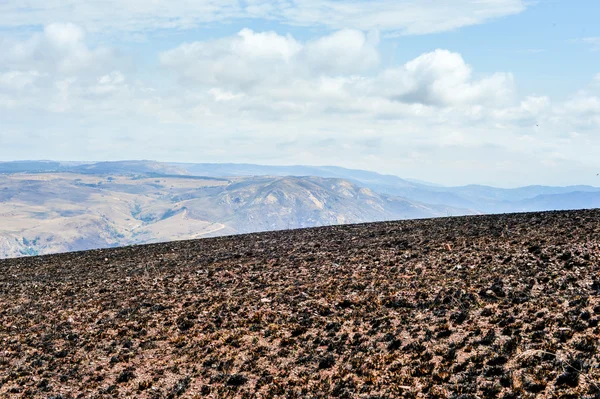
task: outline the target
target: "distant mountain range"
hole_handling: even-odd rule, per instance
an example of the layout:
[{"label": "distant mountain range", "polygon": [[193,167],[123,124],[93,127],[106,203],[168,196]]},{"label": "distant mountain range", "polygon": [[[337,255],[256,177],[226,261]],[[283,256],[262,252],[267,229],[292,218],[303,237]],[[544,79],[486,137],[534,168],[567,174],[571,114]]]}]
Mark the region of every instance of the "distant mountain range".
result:
[{"label": "distant mountain range", "polygon": [[555,187],[531,186],[513,189],[504,189],[476,185],[448,187],[366,171],[329,166],[270,166],[246,164],[208,164],[164,163],[151,161],[85,162],[21,161],[0,163],[0,257],[21,256],[250,232],[337,224],[483,213],[495,213],[600,207],[600,188],[588,186]]},{"label": "distant mountain range", "polygon": [[189,174],[216,177],[262,175],[287,176],[317,176],[327,178],[341,178],[383,194],[398,196],[421,202],[475,210],[484,213],[499,213],[592,208],[600,207],[600,187],[582,185],[562,187],[534,186],[506,189],[480,185],[472,185],[453,187],[446,187],[430,183],[367,171],[330,166],[317,167],[307,166],[269,166],[246,164],[197,164],[173,163],[168,165],[179,167]]},{"label": "distant mountain range", "polygon": [[106,174],[183,175],[211,177],[262,176],[307,176],[344,179],[360,186],[369,188],[377,193],[399,196],[415,201],[476,210],[483,213],[534,211],[561,209],[595,208],[600,206],[600,187],[581,185],[561,187],[540,186],[536,185],[510,189],[506,189],[480,185],[473,185],[450,187],[368,171],[349,169],[332,166],[274,166],[247,164],[183,163],[165,163],[150,161],[82,162],[23,161],[0,163],[0,173],[66,172],[88,174]]}]

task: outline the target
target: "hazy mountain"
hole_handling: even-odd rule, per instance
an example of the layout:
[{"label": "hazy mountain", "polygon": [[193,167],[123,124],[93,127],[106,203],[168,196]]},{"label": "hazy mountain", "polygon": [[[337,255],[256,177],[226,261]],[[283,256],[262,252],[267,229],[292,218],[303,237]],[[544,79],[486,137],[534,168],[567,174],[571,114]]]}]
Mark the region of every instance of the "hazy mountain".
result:
[{"label": "hazy mountain", "polygon": [[66,251],[247,232],[359,222],[468,214],[595,208],[600,206],[600,188],[588,186],[555,187],[539,186],[505,189],[479,185],[448,187],[373,172],[329,166],[271,166],[244,164],[202,164],[164,163],[152,161],[86,162],[34,161],[0,162],[0,257]]},{"label": "hazy mountain", "polygon": [[0,162],[0,173],[21,173],[26,172],[30,173],[49,172],[53,172],[60,171],[63,167],[60,162],[48,161],[16,161],[12,162]]},{"label": "hazy mountain", "polygon": [[[311,166],[272,166],[245,164],[192,164],[178,163],[173,165],[185,170],[190,174],[195,175],[223,177],[228,176],[258,176],[262,175],[283,176],[316,176],[328,178],[342,178],[380,193],[404,197],[416,201],[453,207],[476,209],[485,213],[512,212],[521,211],[524,206],[522,202],[542,195],[571,194],[565,197],[560,209],[575,209],[596,207],[593,197],[582,194],[588,192],[600,192],[600,188],[589,186],[554,187],[535,185],[517,188],[506,189],[480,185],[470,185],[454,187],[447,187],[412,179],[405,179],[391,175],[384,175],[374,172],[330,166],[315,167]],[[548,209],[539,201],[539,209],[535,207],[536,202],[532,201],[528,206],[532,206],[531,211],[539,211]]]},{"label": "hazy mountain", "polygon": [[239,176],[312,176],[330,178],[340,178],[365,184],[401,187],[420,187],[424,184],[410,181],[391,175],[383,175],[375,172],[345,168],[333,166],[304,166],[300,165],[290,166],[274,166],[247,164],[226,164],[203,163],[199,164],[179,163],[171,163],[171,165],[184,169],[191,175],[212,176],[216,177]]},{"label": "hazy mountain", "polygon": [[186,170],[167,163],[143,160],[136,160],[132,161],[98,162],[67,162],[45,161],[24,161],[0,162],[0,173],[35,173],[64,172],[88,174],[133,174],[131,175],[144,174],[177,175],[190,175]]},{"label": "hazy mountain", "polygon": [[[342,179],[331,179],[316,177],[237,177],[227,178],[184,176],[150,176],[113,173],[103,174],[65,172],[0,174],[0,257],[7,257],[50,253],[229,234],[325,225],[440,216],[473,213],[469,210],[420,203],[393,196],[379,194]],[[86,171],[107,170],[106,164],[98,168],[86,167]],[[122,165],[117,166],[121,172],[130,170]]]},{"label": "hazy mountain", "polygon": [[593,192],[571,192],[559,194],[541,195],[528,199],[517,202],[512,208],[519,206],[521,211],[544,210],[564,210],[579,209],[600,208],[600,192],[597,191]]},{"label": "hazy mountain", "polygon": [[181,163],[164,163],[152,161],[125,161],[92,163],[78,162],[26,161],[0,163],[0,173],[34,172],[65,172],[87,174],[111,174],[135,176],[172,176],[185,175],[217,178],[243,176],[310,176],[326,178],[340,178],[382,194],[404,197],[414,201],[457,208],[475,209],[480,212],[489,213],[521,211],[525,207],[532,211],[548,209],[542,202],[531,201],[526,205],[527,201],[543,195],[569,194],[561,202],[562,209],[592,208],[596,206],[592,196],[588,196],[583,193],[600,192],[600,188],[589,186],[552,187],[535,185],[524,187],[508,189],[479,185],[470,185],[455,187],[447,187],[431,183],[368,171],[329,166],[274,166],[247,164]]}]

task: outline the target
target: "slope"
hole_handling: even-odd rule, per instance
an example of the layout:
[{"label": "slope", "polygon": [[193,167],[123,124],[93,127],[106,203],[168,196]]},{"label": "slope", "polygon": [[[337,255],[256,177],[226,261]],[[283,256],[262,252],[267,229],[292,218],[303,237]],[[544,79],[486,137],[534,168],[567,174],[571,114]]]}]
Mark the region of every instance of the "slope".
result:
[{"label": "slope", "polygon": [[463,217],[315,228],[0,261],[0,396],[58,397],[156,397],[301,398],[312,397],[379,398],[596,398],[600,393],[600,344],[600,210]]}]

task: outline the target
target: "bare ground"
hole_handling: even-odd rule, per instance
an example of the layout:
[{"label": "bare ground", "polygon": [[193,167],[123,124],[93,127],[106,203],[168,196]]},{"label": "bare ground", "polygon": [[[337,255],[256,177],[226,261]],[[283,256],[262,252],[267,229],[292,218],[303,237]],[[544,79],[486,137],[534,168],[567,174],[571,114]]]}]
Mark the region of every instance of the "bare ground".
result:
[{"label": "bare ground", "polygon": [[275,232],[0,261],[0,397],[86,398],[115,397],[165,398],[189,397],[268,398],[414,398],[600,398],[600,210],[592,210],[404,221]]}]

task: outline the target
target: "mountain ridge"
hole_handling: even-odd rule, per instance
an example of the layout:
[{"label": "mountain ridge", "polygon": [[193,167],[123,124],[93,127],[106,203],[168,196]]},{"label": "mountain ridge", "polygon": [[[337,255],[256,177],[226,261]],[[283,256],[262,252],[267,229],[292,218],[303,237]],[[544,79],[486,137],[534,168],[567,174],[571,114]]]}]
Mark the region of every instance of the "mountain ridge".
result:
[{"label": "mountain ridge", "polygon": [[21,173],[0,175],[0,257],[23,256],[203,237],[326,225],[476,213],[471,210],[425,204],[393,196],[377,193],[344,180],[315,177],[249,177],[225,178],[147,174],[143,175],[117,175],[62,173]]},{"label": "mountain ridge", "polygon": [[477,184],[455,187],[434,186],[374,172],[330,166],[271,166],[247,164],[201,164],[167,163],[145,160],[132,161],[94,162],[22,161],[0,163],[0,257],[42,254],[51,251],[68,251],[209,236],[316,226],[386,220],[454,216],[468,214],[524,212],[564,209],[583,209],[600,207],[600,188],[585,186],[554,187],[534,185],[512,189],[496,188]]}]

